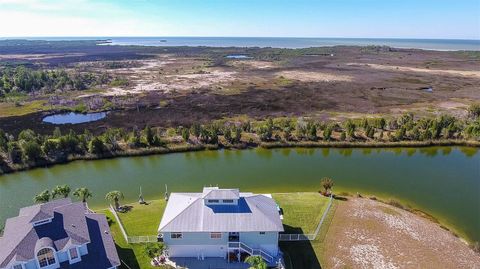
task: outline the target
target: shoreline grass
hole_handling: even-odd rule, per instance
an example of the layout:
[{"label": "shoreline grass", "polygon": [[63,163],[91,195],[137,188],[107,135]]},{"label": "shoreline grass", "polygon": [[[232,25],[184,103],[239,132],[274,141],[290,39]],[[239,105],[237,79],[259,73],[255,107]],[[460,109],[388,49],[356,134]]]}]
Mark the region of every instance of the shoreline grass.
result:
[{"label": "shoreline grass", "polygon": [[287,148],[397,148],[399,147],[410,148],[444,146],[460,146],[480,148],[480,141],[464,140],[430,140],[428,141],[411,141],[389,142],[333,142],[317,141],[281,142],[267,142],[231,145],[217,144],[213,145],[209,144],[196,144],[168,145],[164,147],[155,147],[139,149],[132,149],[122,150],[111,153],[100,155],[87,154],[85,155],[70,155],[66,160],[58,161],[40,161],[34,164],[28,164],[16,165],[7,169],[0,167],[0,175],[7,174],[29,170],[37,168],[47,168],[59,164],[66,164],[75,161],[86,161],[108,159],[127,157],[133,157],[155,155],[160,155],[174,153],[193,152],[211,150],[233,149],[240,150],[260,148],[268,149]]}]

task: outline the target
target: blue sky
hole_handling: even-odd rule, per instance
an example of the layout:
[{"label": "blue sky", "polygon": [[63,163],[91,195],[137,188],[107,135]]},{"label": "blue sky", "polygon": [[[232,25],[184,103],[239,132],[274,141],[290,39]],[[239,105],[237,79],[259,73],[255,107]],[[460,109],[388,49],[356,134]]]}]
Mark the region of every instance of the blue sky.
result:
[{"label": "blue sky", "polygon": [[0,0],[0,37],[21,36],[261,36],[292,37],[367,37],[390,38],[443,38],[480,39],[480,0]]}]

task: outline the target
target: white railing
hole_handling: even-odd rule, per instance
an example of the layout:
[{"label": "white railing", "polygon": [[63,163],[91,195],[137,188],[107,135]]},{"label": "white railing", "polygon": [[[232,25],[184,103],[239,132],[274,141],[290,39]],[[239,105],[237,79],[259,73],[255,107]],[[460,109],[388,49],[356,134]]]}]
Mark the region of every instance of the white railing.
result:
[{"label": "white railing", "polygon": [[242,242],[229,242],[228,245],[229,248],[238,248],[244,251],[250,255],[255,256],[260,256],[265,260],[268,262],[272,262],[273,260],[273,256],[272,256],[261,249],[254,249],[251,247]]},{"label": "white railing", "polygon": [[331,194],[329,200],[327,207],[322,216],[320,221],[315,230],[313,234],[279,234],[279,241],[310,241],[315,240],[326,217],[332,205],[333,200],[333,196]]},{"label": "white railing", "polygon": [[148,236],[127,236],[128,240],[128,243],[143,243],[154,242],[158,242],[158,237],[155,235],[150,235]]}]

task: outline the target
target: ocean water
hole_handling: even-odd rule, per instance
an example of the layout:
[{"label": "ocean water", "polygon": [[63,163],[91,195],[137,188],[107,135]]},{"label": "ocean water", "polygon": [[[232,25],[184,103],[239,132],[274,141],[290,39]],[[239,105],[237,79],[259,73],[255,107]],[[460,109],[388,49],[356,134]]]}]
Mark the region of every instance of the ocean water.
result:
[{"label": "ocean water", "polygon": [[408,39],[368,38],[300,38],[278,37],[40,37],[34,38],[26,37],[26,39],[39,40],[91,40],[106,39],[110,40],[112,45],[132,45],[155,46],[200,46],[223,47],[263,47],[286,48],[301,48],[331,46],[344,45],[353,46],[384,45],[399,48],[408,48],[434,50],[469,50],[480,51],[480,40],[440,39]]}]

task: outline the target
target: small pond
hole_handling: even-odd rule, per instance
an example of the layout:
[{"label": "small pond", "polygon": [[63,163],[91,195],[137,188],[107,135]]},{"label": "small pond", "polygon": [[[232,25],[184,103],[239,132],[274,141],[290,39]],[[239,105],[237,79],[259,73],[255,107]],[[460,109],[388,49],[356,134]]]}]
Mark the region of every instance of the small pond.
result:
[{"label": "small pond", "polygon": [[245,55],[227,55],[226,58],[231,59],[252,59],[252,57]]},{"label": "small pond", "polygon": [[96,121],[100,120],[106,117],[107,113],[107,112],[85,113],[86,114],[82,113],[68,112],[70,113],[65,113],[50,115],[45,117],[42,121],[47,123],[56,124],[77,124]]}]

